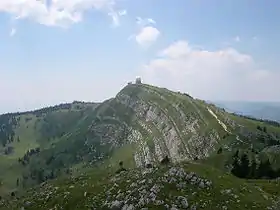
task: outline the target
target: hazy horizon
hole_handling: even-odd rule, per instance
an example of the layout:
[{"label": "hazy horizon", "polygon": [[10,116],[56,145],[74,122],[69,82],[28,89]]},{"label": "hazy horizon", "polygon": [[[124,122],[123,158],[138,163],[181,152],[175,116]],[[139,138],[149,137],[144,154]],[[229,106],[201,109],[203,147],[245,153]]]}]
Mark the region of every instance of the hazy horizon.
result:
[{"label": "hazy horizon", "polygon": [[16,0],[1,0],[0,5],[0,87],[2,91],[0,99],[0,113],[27,111],[76,100],[83,101],[99,102],[115,96],[120,89],[130,81],[134,81],[137,75],[146,83],[178,91],[185,92],[197,98],[214,101],[280,101],[280,82],[279,58],[280,52],[280,30],[278,26],[280,3],[263,1],[245,2],[241,0],[217,1],[189,1],[177,0],[173,1],[147,0],[82,0],[70,2],[65,0],[28,0],[20,3]]},{"label": "hazy horizon", "polygon": [[[241,105],[242,104],[248,104],[265,105],[274,105],[278,107],[279,106],[280,108],[280,101],[236,101],[226,100],[228,101],[220,100],[209,100],[200,98],[196,98],[199,99],[204,100],[209,103],[213,103],[217,105],[221,103],[223,105],[227,105],[233,103]],[[1,112],[1,104],[0,107],[0,115],[3,114],[21,112],[27,112],[41,109],[43,108],[56,106],[62,104],[67,104],[75,102],[75,101],[89,103],[101,103],[105,101],[110,98],[114,97],[115,95],[114,96],[107,98],[101,101],[95,101],[75,100],[75,99],[73,100],[61,102],[54,104],[49,104],[36,107],[29,109],[12,110],[12,111]]]}]

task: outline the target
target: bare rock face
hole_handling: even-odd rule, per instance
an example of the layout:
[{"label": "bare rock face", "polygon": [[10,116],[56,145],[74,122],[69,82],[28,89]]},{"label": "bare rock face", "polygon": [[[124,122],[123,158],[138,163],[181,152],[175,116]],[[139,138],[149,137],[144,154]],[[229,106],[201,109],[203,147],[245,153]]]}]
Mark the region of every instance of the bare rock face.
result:
[{"label": "bare rock face", "polygon": [[[93,163],[100,161],[107,158],[111,158],[113,153],[117,152],[123,148],[128,148],[126,151],[126,158],[134,161],[136,167],[144,167],[148,165],[154,165],[162,161],[166,156],[173,163],[184,161],[207,158],[218,149],[222,146],[226,150],[232,150],[233,147],[239,144],[251,144],[248,139],[252,135],[252,131],[234,121],[230,115],[221,109],[197,99],[194,99],[186,94],[176,93],[163,88],[156,87],[143,84],[129,84],[118,93],[116,97],[104,102],[97,107],[94,111],[92,119],[87,121],[88,130],[86,131],[85,152],[78,155],[89,154]],[[225,141],[228,136],[230,141]]]},{"label": "bare rock face", "polygon": [[[120,134],[123,127],[127,127],[127,136],[114,136],[115,142],[115,146],[122,144],[133,144],[135,149],[133,153],[136,166],[140,167],[156,162],[160,162],[164,157],[168,156],[172,162],[178,162],[184,160],[192,160],[196,158],[201,158],[208,157],[215,149],[221,139],[221,132],[229,132],[228,121],[224,122],[225,118],[214,114],[218,111],[214,111],[205,104],[190,97],[182,94],[172,92],[165,89],[157,88],[142,84],[140,85],[134,85],[130,84],[119,93],[113,101],[118,106],[108,105],[108,107],[114,108],[117,114],[113,117],[115,121],[124,122],[119,124],[114,128],[114,132]],[[127,113],[122,113],[116,108],[121,108],[122,111],[126,110]],[[129,121],[121,119],[124,117],[128,117],[129,114]],[[122,139],[120,144],[116,139]],[[218,129],[213,129],[214,125]]]}]

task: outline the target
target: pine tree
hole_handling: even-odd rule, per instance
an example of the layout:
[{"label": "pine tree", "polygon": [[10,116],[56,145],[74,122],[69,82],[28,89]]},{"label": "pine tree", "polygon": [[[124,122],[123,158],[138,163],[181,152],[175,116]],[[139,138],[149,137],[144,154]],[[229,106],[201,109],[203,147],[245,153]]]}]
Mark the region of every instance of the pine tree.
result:
[{"label": "pine tree", "polygon": [[275,178],[275,174],[274,170],[273,170],[270,162],[269,159],[265,162],[266,173],[266,177],[271,178]]},{"label": "pine tree", "polygon": [[223,150],[222,151],[222,147],[220,147],[217,152],[217,154],[221,154]]},{"label": "pine tree", "polygon": [[119,164],[120,168],[123,168],[123,161],[120,161]]},{"label": "pine tree", "polygon": [[240,163],[239,156],[239,150],[236,150],[236,151],[232,157],[233,161],[232,166],[232,171],[231,169],[232,174],[238,177],[240,177],[240,166],[239,161]]},{"label": "pine tree", "polygon": [[238,159],[236,158],[234,158],[232,165],[231,173],[236,176],[239,177],[239,166],[240,168],[238,161]]},{"label": "pine tree", "polygon": [[239,158],[239,150],[237,150],[233,156],[233,158]]},{"label": "pine tree", "polygon": [[243,154],[241,158],[240,171],[240,177],[245,178],[248,176],[249,172],[249,160],[247,154]]},{"label": "pine tree", "polygon": [[119,163],[119,167],[120,167],[116,172],[116,173],[120,173],[122,171],[126,171],[126,170],[123,166],[123,161],[120,161]]},{"label": "pine tree", "polygon": [[248,176],[247,178],[254,179],[252,178],[257,178],[257,164],[254,158],[251,162],[251,163]]},{"label": "pine tree", "polygon": [[37,174],[37,179],[40,184],[42,182],[45,181],[44,170],[45,169],[40,169]]},{"label": "pine tree", "polygon": [[258,178],[275,178],[277,174],[276,173],[273,169],[272,170],[271,164],[269,160],[264,161],[266,162],[261,162],[258,168],[257,173]]}]

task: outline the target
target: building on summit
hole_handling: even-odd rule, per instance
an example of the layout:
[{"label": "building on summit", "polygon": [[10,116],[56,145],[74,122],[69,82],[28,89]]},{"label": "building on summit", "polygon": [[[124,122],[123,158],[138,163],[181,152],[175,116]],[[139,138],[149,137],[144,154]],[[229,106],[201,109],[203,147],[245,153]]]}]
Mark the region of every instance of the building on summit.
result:
[{"label": "building on summit", "polygon": [[138,84],[142,84],[141,78],[140,77],[136,77],[136,82],[134,83]]}]

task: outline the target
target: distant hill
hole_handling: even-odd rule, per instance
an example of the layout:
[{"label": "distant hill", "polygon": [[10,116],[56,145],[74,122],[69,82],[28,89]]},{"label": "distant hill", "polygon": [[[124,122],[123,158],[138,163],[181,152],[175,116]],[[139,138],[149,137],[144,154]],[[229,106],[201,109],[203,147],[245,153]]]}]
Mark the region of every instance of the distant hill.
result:
[{"label": "distant hill", "polygon": [[[192,97],[186,93],[174,92],[167,89],[144,84],[128,84],[114,97],[99,104],[78,102],[51,107],[31,112],[6,114],[0,116],[0,195],[18,191],[22,193],[23,198],[19,200],[8,200],[9,209],[16,209],[28,201],[33,209],[68,208],[75,209],[87,209],[91,208],[87,202],[95,203],[95,209],[112,209],[105,199],[102,189],[108,189],[114,185],[114,195],[125,189],[125,194],[119,195],[119,199],[129,199],[128,190],[122,183],[120,188],[109,180],[113,179],[128,183],[132,180],[110,176],[116,172],[120,172],[126,168],[131,179],[145,179],[141,185],[153,177],[162,180],[164,175],[170,166],[185,167],[187,171],[200,173],[205,177],[215,181],[218,188],[205,192],[197,197],[189,192],[189,197],[205,208],[208,201],[215,200],[210,209],[226,209],[220,205],[223,195],[219,198],[210,195],[219,194],[228,187],[236,187],[228,183],[242,184],[247,185],[244,181],[239,181],[234,175],[240,178],[252,179],[275,178],[280,175],[280,157],[279,153],[280,141],[280,123],[255,119],[230,113],[210,103]],[[225,204],[229,210],[254,205],[259,209],[272,205],[272,195],[268,194],[269,201],[260,198],[261,194],[251,186],[247,187],[255,194],[258,202],[254,204],[254,198],[244,199],[241,192],[236,192],[235,201],[239,196],[241,203]],[[58,201],[62,206],[53,207],[56,198],[67,197],[73,188],[73,197],[69,203]],[[141,175],[141,170],[147,168],[157,168],[162,166],[158,174],[155,169],[155,175]],[[199,185],[196,178],[189,177],[189,182],[180,185],[188,187],[196,192],[197,188],[193,188],[188,184]],[[176,191],[173,185],[162,193],[174,192],[173,196],[183,194]],[[171,172],[171,176],[177,176],[176,184],[183,180],[179,172]],[[55,192],[46,182],[58,182]],[[157,209],[154,204],[145,204],[140,207],[150,207]],[[70,206],[73,201],[85,206]],[[25,193],[30,187],[34,187],[31,194]],[[108,195],[108,202],[114,202],[113,198]],[[163,209],[162,202],[158,201],[159,209]],[[134,200],[126,201],[134,204],[139,198]],[[46,194],[34,193],[35,191],[46,192]],[[217,174],[228,177],[220,179]],[[84,193],[89,192],[93,193],[88,197]],[[74,188],[79,182],[80,188]],[[140,191],[132,186],[132,190]],[[63,180],[71,177],[70,181]],[[87,198],[94,199],[86,202]],[[99,193],[94,197],[94,192]],[[42,188],[36,190],[36,186]],[[46,197],[50,198],[43,202]],[[96,176],[90,175],[93,172]],[[176,189],[181,187],[176,185]]]},{"label": "distant hill", "polygon": [[241,102],[221,101],[215,101],[213,103],[220,107],[225,108],[227,111],[232,112],[238,113],[244,115],[251,116],[256,118],[273,120],[276,121],[280,122],[280,102]]}]

